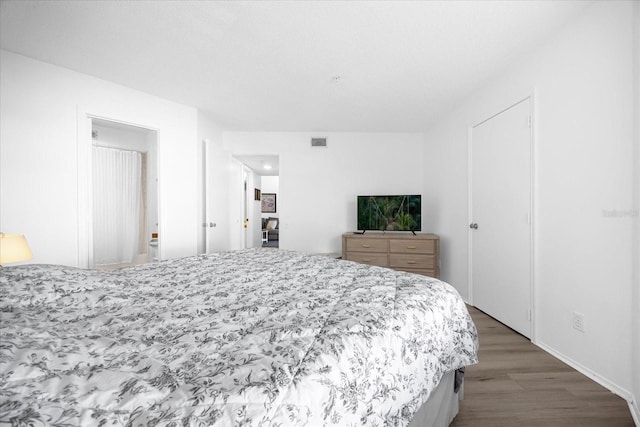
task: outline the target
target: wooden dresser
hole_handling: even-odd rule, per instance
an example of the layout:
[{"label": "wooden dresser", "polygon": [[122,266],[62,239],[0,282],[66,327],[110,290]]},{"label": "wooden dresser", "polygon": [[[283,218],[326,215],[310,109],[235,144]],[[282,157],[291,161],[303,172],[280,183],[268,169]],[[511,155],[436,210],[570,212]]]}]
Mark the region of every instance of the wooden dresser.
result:
[{"label": "wooden dresser", "polygon": [[416,273],[438,278],[440,270],[439,237],[433,234],[418,234],[390,232],[385,233],[372,232],[363,234],[345,233],[342,237],[342,259]]}]

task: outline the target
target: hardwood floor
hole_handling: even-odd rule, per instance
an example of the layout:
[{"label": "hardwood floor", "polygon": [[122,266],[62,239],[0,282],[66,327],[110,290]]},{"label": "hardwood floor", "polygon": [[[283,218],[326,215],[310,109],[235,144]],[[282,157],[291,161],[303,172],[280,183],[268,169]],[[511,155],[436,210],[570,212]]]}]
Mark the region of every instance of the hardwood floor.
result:
[{"label": "hardwood floor", "polygon": [[464,399],[461,403],[459,413],[450,426],[496,427],[509,426],[574,426],[633,427],[634,423],[626,401],[534,345],[527,339],[472,306],[468,308],[478,329],[480,343],[479,364],[467,368],[465,378]]}]

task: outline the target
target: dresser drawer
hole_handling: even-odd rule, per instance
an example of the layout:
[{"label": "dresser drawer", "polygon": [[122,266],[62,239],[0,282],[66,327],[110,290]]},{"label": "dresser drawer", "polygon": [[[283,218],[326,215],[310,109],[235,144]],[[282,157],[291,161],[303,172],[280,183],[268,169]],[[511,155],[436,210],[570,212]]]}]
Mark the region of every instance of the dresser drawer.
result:
[{"label": "dresser drawer", "polygon": [[390,262],[390,266],[394,268],[425,269],[432,269],[436,267],[436,257],[432,255],[414,254],[389,254]]},{"label": "dresser drawer", "polygon": [[390,248],[390,252],[395,253],[406,253],[429,254],[436,254],[436,240],[427,240],[395,239],[391,239],[389,242]]},{"label": "dresser drawer", "polygon": [[387,254],[355,252],[348,252],[346,256],[347,260],[365,264],[373,265],[383,267],[389,267]]},{"label": "dresser drawer", "polygon": [[386,253],[388,248],[387,244],[387,240],[371,238],[372,239],[362,238],[356,238],[352,239],[346,239],[346,248],[347,252],[355,251],[360,252],[382,252]]}]

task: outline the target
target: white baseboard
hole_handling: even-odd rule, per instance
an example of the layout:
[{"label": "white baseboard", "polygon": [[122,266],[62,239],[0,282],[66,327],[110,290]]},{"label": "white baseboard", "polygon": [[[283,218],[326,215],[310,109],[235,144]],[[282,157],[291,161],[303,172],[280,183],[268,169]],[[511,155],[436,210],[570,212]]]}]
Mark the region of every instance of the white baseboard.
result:
[{"label": "white baseboard", "polygon": [[629,406],[634,422],[637,427],[640,427],[640,408],[638,405],[638,401],[635,399],[628,401]]},{"label": "white baseboard", "polygon": [[640,427],[639,421],[640,417],[640,414],[637,402],[632,393],[616,384],[604,378],[572,359],[548,346],[543,343],[531,341],[537,346],[570,366],[609,390],[627,401],[636,426]]}]

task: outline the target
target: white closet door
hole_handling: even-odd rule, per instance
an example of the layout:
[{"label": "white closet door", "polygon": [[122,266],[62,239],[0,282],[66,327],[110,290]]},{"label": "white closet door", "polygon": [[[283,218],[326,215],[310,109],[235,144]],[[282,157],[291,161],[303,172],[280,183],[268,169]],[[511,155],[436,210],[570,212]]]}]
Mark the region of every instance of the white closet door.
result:
[{"label": "white closet door", "polygon": [[470,230],[471,258],[471,284],[473,305],[525,336],[531,337],[531,157],[530,100],[526,99],[476,126],[472,130],[470,147],[471,151],[471,206]]},{"label": "white closet door", "polygon": [[230,250],[230,223],[229,219],[230,177],[230,171],[231,155],[220,146],[218,142],[206,140],[205,145],[205,213],[205,219],[203,226],[205,230],[205,253],[211,253]]}]

